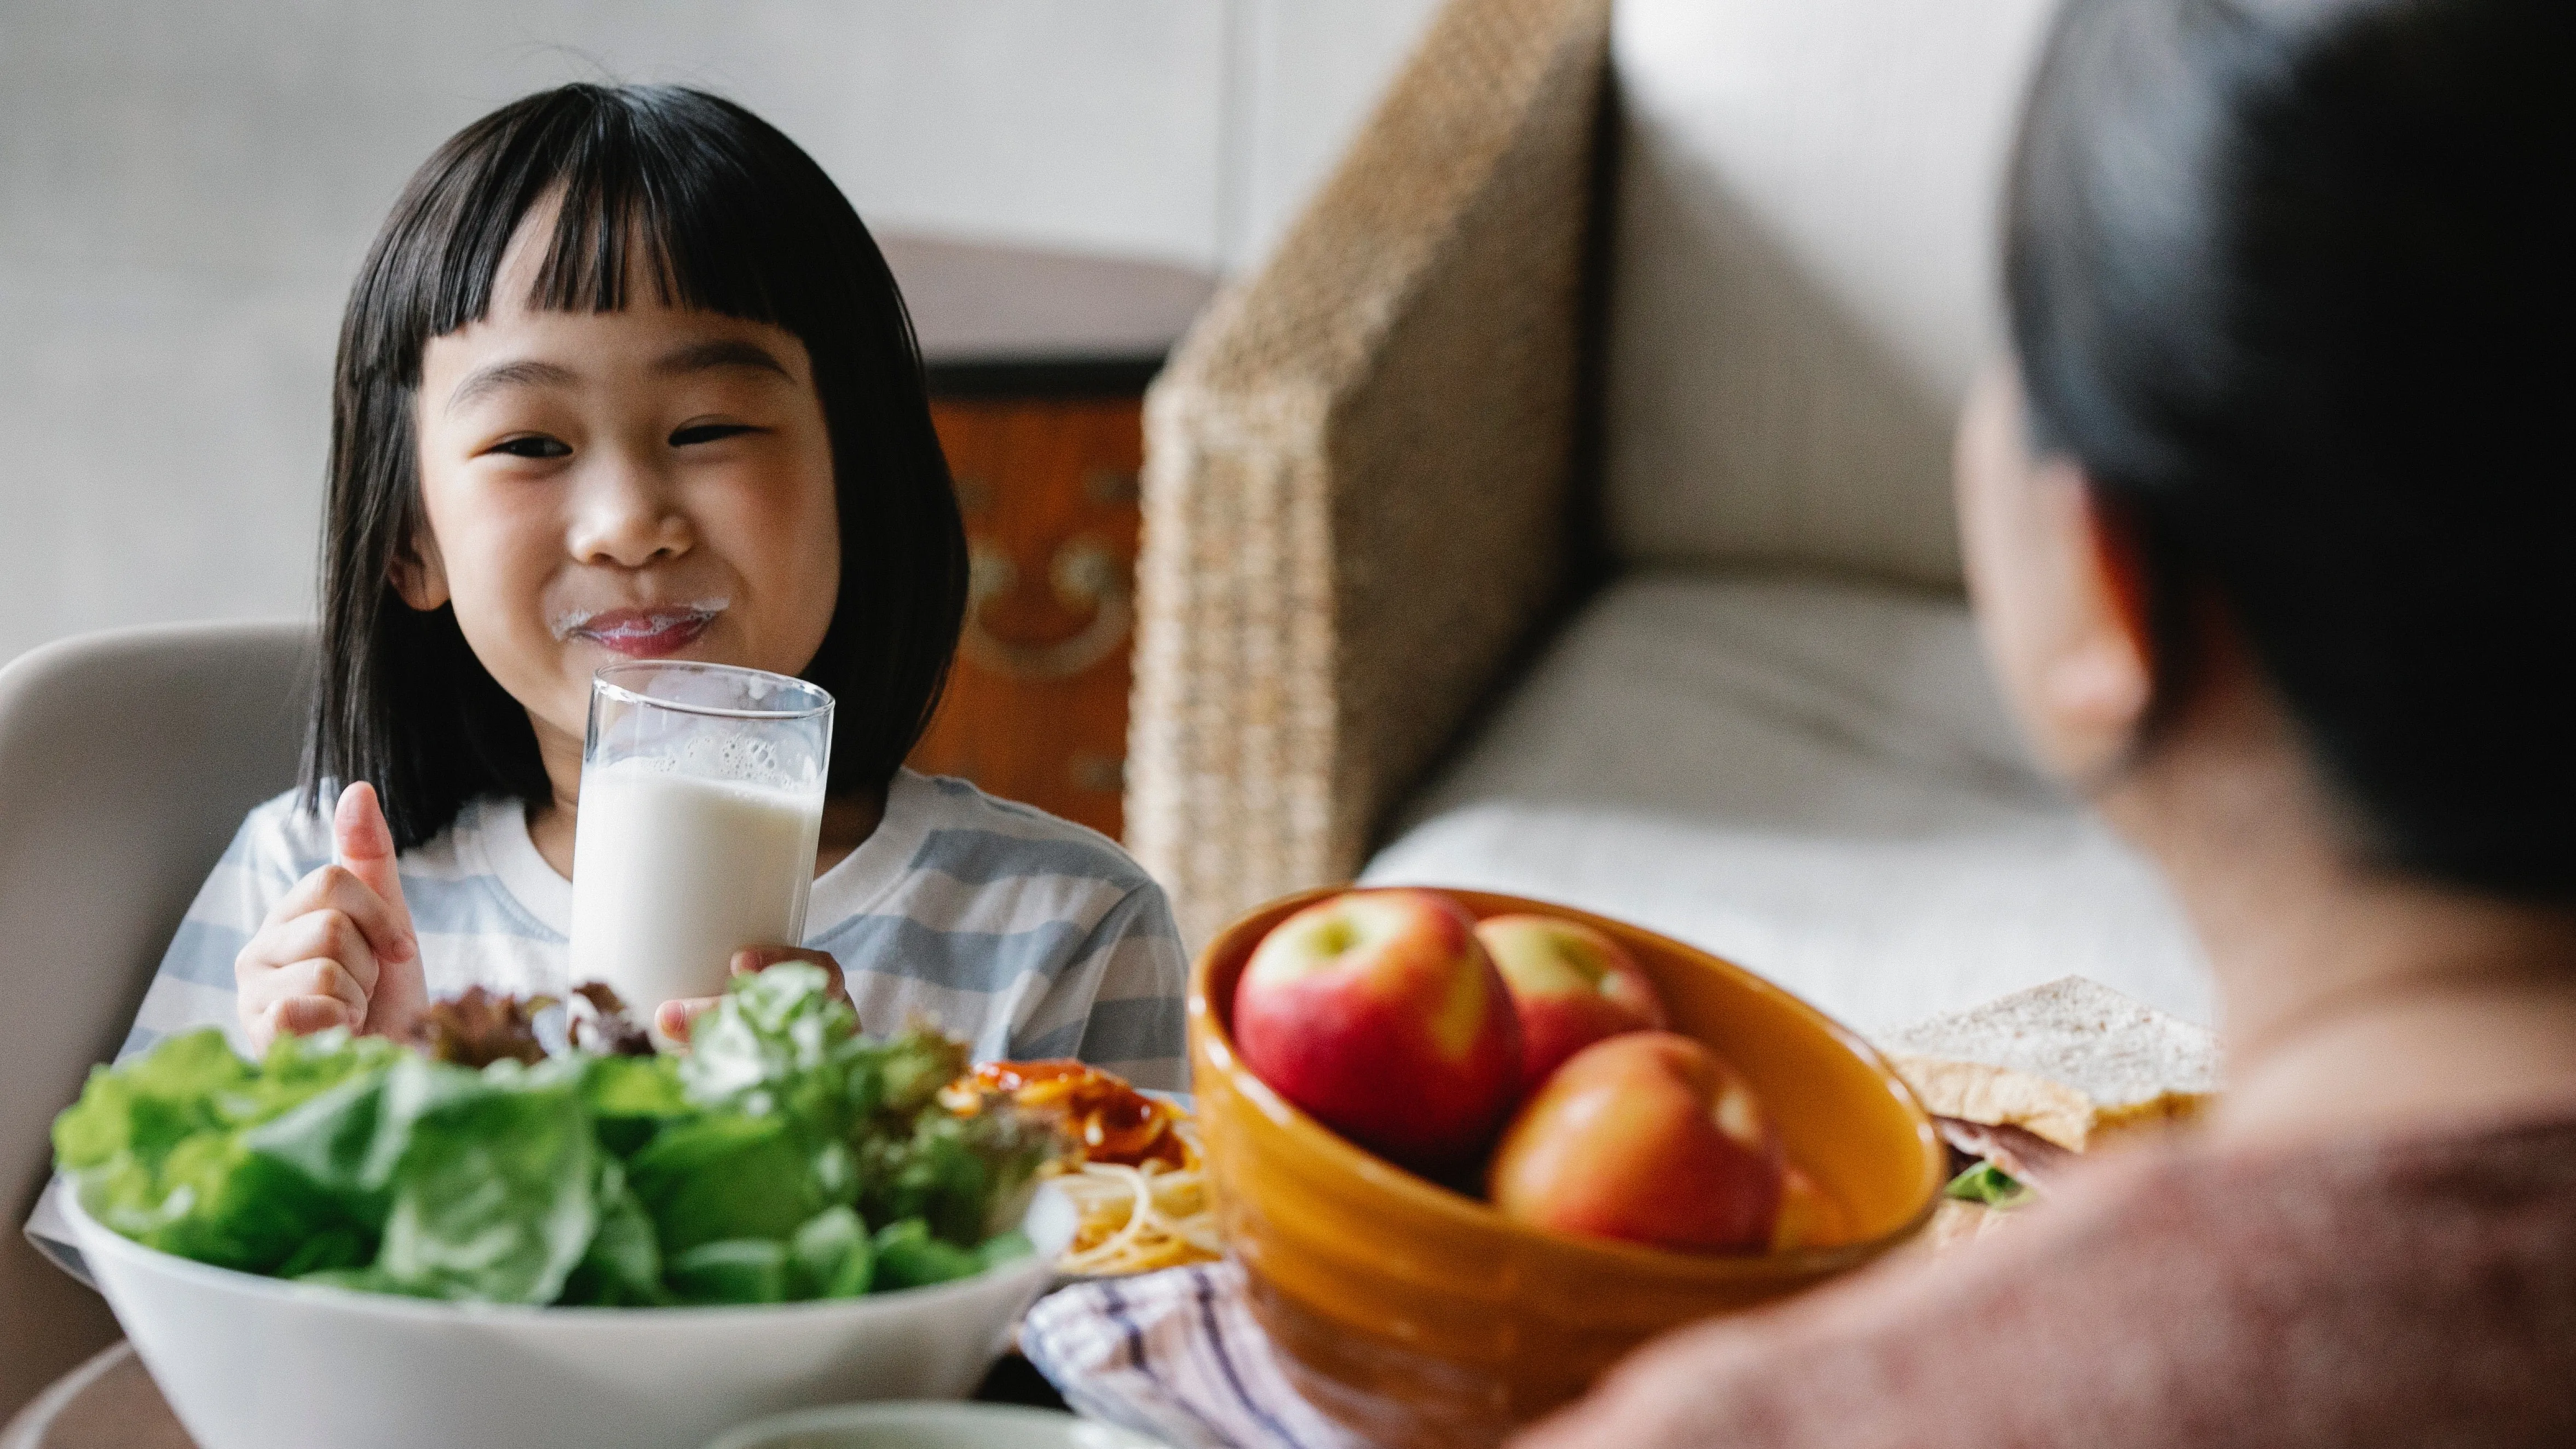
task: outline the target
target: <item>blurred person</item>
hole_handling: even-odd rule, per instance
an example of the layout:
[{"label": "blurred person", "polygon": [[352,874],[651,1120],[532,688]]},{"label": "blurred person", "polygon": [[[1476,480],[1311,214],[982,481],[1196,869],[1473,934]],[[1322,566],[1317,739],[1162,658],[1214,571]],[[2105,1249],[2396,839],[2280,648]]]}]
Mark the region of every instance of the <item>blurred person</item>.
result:
[{"label": "blurred person", "polygon": [[2044,51],[2010,170],[2004,273],[2014,355],[1982,381],[1962,421],[1956,473],[1972,593],[1991,660],[2036,752],[2158,863],[2207,946],[2222,990],[2226,1093],[2195,1134],[2112,1156],[1972,1250],[1889,1264],[1801,1300],[1668,1336],[1520,1441],[1525,1449],[1650,1449],[1671,1445],[2560,1445],[2576,1443],[2576,687],[2576,471],[2567,444],[2576,326],[2576,9],[2559,0],[2072,0]]}]

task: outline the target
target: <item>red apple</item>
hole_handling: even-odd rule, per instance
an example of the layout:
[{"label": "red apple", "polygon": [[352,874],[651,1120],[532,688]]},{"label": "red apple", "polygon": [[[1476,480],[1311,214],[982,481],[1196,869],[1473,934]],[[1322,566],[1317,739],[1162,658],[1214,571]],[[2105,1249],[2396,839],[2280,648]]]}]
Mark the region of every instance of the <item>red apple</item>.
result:
[{"label": "red apple", "polygon": [[1535,914],[1509,914],[1484,919],[1475,929],[1510,991],[1522,1031],[1524,1088],[1533,1090],[1566,1059],[1593,1042],[1627,1031],[1663,1029],[1669,1021],[1655,988],[1624,947],[1603,932],[1581,922]]},{"label": "red apple", "polygon": [[1475,935],[1473,917],[1450,897],[1424,889],[1352,891],[1305,908],[1274,927],[1255,948],[1236,990],[1232,1033],[1248,1067],[1281,1095],[1337,1132],[1400,1164],[1431,1173],[1470,1162],[1488,1145],[1519,1092],[1520,1042],[1510,995]]},{"label": "red apple", "polygon": [[1610,1037],[1578,1052],[1539,1088],[1508,1127],[1490,1167],[1488,1196],[1504,1214],[1568,1234],[1606,1237],[1687,1250],[1758,1252],[1769,1245],[1782,1196],[1784,1153],[1757,1098],[1743,1076],[1704,1044],[1670,1032],[1639,1032]]}]

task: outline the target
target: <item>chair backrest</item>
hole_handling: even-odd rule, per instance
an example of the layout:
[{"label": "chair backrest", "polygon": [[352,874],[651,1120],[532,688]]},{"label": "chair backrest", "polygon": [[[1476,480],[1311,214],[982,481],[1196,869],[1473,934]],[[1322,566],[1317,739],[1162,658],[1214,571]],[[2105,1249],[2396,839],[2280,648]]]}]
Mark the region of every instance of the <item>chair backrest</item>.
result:
[{"label": "chair backrest", "polygon": [[115,1334],[98,1300],[39,1257],[17,1231],[50,1170],[49,1119],[77,1094],[88,1067],[113,1057],[177,923],[249,808],[293,784],[301,745],[314,649],[309,625],[260,623],[162,626],[90,635],[41,647],[0,668],[0,1205],[9,1215],[0,1225],[0,1418]]},{"label": "chair backrest", "polygon": [[1999,183],[2022,93],[2054,0],[1617,0],[1612,45],[1621,130],[1612,262],[1606,451],[1612,541],[1632,561],[1812,565],[1948,585],[1959,576],[1947,470],[1953,421],[1976,365],[2000,337],[1995,289]]}]

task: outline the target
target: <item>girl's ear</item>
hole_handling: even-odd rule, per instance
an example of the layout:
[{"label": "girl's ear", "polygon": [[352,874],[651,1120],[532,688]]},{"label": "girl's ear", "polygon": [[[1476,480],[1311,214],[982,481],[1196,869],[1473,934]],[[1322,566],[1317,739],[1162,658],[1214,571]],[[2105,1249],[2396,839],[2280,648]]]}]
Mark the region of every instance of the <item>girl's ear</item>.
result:
[{"label": "girl's ear", "polygon": [[446,605],[452,597],[434,534],[424,527],[414,531],[412,535],[397,551],[388,568],[389,581],[408,607],[420,612],[429,612]]}]

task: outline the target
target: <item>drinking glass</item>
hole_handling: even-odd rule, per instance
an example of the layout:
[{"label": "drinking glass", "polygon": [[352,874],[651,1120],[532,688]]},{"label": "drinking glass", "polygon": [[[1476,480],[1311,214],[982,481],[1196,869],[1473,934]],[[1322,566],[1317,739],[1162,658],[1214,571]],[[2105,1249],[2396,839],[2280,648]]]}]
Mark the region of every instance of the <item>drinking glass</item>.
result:
[{"label": "drinking glass", "polygon": [[742,667],[666,660],[611,664],[594,676],[583,757],[574,856],[571,981],[604,981],[641,1015],[672,999],[721,993],[731,956],[745,946],[801,944],[827,782],[834,701],[824,689],[791,677]]}]

